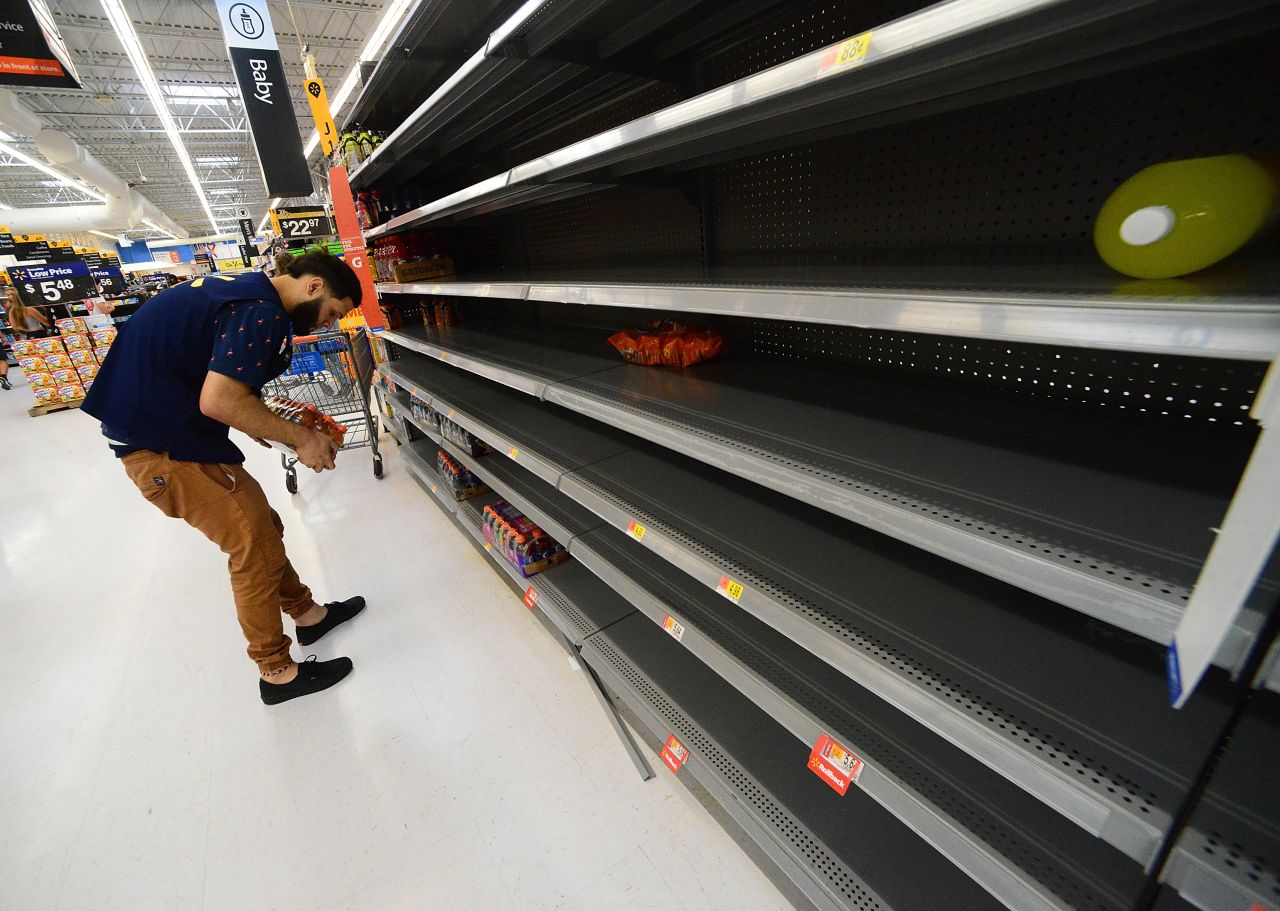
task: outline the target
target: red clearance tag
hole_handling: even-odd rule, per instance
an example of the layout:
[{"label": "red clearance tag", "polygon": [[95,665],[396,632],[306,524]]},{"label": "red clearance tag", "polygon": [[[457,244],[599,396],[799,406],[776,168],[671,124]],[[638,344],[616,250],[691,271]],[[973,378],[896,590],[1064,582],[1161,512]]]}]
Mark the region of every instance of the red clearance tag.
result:
[{"label": "red clearance tag", "polygon": [[674,735],[670,734],[660,752],[660,757],[673,773],[678,773],[688,756],[688,750]]},{"label": "red clearance tag", "polygon": [[858,781],[864,765],[863,761],[850,752],[824,732],[820,737],[811,752],[808,764],[809,768],[825,782],[840,794],[845,795],[851,783]]},{"label": "red clearance tag", "polygon": [[523,602],[528,609],[532,610],[538,602],[538,592],[533,586],[529,586],[526,591],[523,597]]}]

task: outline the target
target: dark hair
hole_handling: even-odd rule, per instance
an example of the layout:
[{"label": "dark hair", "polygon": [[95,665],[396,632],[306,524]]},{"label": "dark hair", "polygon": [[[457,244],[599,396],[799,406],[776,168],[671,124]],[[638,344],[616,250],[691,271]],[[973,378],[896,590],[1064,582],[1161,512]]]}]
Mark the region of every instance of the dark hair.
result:
[{"label": "dark hair", "polygon": [[356,272],[342,259],[325,251],[315,250],[296,257],[290,256],[281,256],[276,259],[277,273],[293,277],[314,276],[322,278],[335,297],[351,299],[356,307],[360,307],[362,300],[362,287]]}]

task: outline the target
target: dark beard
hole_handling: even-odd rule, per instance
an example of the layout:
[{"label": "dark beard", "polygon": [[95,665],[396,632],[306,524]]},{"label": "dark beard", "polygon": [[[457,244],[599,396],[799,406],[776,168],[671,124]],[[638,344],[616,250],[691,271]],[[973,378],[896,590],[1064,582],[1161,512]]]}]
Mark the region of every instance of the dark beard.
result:
[{"label": "dark beard", "polygon": [[305,335],[310,333],[315,327],[319,319],[323,297],[319,297],[313,300],[303,301],[296,305],[289,314],[294,335]]}]

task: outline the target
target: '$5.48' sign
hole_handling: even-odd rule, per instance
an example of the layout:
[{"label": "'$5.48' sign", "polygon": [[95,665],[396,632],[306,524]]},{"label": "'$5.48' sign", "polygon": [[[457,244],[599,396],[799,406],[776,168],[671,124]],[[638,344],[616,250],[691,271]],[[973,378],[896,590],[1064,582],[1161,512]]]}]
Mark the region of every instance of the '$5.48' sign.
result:
[{"label": "'$5.48' sign", "polygon": [[82,261],[38,266],[9,268],[9,276],[26,306],[44,306],[81,301],[99,295],[98,287],[87,266]]}]

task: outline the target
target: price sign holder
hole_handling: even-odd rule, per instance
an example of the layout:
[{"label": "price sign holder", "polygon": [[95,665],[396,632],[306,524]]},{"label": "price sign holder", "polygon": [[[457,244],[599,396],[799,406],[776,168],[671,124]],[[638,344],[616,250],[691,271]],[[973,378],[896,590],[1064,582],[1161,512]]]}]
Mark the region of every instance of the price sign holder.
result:
[{"label": "price sign holder", "polygon": [[824,732],[815,744],[809,758],[808,767],[820,778],[842,796],[846,794],[850,784],[858,781],[864,767],[863,761]]},{"label": "price sign holder", "polygon": [[87,266],[81,261],[73,261],[26,267],[10,267],[8,273],[24,305],[35,307],[66,305],[98,296],[98,287]]},{"label": "price sign holder", "polygon": [[689,750],[674,735],[670,734],[660,752],[660,757],[673,773],[678,773],[689,756]]}]

